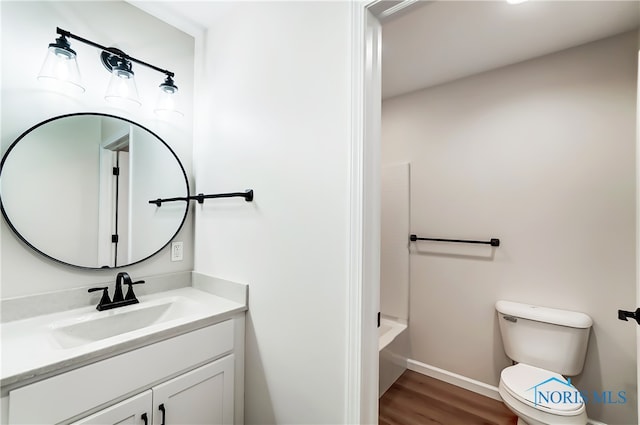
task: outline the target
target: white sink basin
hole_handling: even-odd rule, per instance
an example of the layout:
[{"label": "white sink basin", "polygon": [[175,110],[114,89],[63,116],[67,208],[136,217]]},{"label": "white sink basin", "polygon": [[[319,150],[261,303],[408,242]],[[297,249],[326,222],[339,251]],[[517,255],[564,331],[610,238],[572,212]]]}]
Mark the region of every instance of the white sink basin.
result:
[{"label": "white sink basin", "polygon": [[198,303],[185,297],[176,296],[150,303],[140,304],[99,312],[94,312],[52,323],[50,327],[53,340],[63,349],[73,348],[130,332],[139,330],[173,320],[181,319],[201,312],[202,306]]},{"label": "white sink basin", "polygon": [[185,287],[139,297],[141,303],[98,312],[94,305],[0,324],[0,381],[6,385],[61,369],[135,348],[221,321],[235,313],[246,310],[246,305],[191,287]]}]

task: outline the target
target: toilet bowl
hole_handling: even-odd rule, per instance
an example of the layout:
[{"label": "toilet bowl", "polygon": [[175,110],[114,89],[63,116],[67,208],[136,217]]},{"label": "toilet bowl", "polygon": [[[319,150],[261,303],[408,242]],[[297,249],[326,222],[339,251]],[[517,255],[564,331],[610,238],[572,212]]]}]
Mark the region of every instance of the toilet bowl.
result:
[{"label": "toilet bowl", "polygon": [[573,376],[579,374],[583,369],[592,319],[584,313],[549,308],[506,301],[497,301],[496,306],[499,326],[505,352],[516,364],[502,370],[499,386],[499,393],[506,406],[519,417],[518,425],[587,425],[586,408],[580,392],[565,376]]},{"label": "toilet bowl", "polygon": [[[579,390],[559,374],[546,370],[520,363],[502,370],[499,386],[499,393],[506,406],[520,418],[518,425],[579,425],[587,424],[587,418],[585,405],[581,398]],[[532,381],[539,384],[531,386]]]}]

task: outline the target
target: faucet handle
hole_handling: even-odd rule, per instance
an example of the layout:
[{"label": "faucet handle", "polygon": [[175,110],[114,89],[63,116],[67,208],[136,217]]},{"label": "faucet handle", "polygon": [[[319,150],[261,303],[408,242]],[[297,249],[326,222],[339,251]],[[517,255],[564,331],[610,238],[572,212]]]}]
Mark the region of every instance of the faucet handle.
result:
[{"label": "faucet handle", "polygon": [[132,288],[132,285],[145,283],[145,281],[143,280],[138,280],[140,281],[130,282],[126,282],[127,286],[128,284],[128,289],[126,295],[124,299],[127,300],[137,300]]},{"label": "faucet handle", "polygon": [[103,292],[102,296],[96,308],[101,311],[102,306],[112,303],[108,294],[108,287],[95,287],[93,288],[88,289],[88,293],[94,292],[97,291],[102,290]]}]

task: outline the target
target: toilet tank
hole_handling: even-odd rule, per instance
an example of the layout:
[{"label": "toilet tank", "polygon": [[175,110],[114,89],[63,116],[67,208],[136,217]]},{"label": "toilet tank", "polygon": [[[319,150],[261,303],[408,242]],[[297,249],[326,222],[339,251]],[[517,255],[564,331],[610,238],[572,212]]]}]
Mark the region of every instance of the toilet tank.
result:
[{"label": "toilet tank", "polygon": [[583,368],[592,320],[589,316],[583,313],[549,308],[501,300],[496,303],[499,326],[505,351],[508,357],[516,362],[547,369],[566,376],[573,376],[579,374]]}]

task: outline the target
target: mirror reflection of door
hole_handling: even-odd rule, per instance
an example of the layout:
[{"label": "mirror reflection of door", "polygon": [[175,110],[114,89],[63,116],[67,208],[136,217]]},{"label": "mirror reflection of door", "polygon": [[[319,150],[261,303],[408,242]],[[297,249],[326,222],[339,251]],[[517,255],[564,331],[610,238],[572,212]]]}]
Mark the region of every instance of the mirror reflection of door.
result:
[{"label": "mirror reflection of door", "polygon": [[129,235],[130,209],[130,187],[129,156],[131,140],[130,135],[132,131],[129,124],[122,122],[102,122],[102,139],[100,153],[100,176],[99,193],[100,203],[99,216],[98,263],[107,266],[116,267],[121,264],[128,264],[130,260],[129,252],[131,243]]}]

